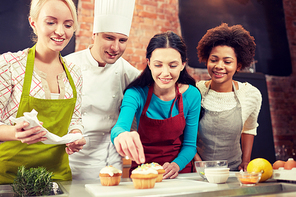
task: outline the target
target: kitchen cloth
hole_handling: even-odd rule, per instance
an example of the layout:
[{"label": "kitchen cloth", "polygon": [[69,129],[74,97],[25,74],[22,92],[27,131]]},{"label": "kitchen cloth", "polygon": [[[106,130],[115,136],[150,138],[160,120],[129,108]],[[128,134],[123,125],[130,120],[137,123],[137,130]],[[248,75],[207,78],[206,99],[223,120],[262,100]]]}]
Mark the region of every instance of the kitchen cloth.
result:
[{"label": "kitchen cloth", "polygon": [[28,122],[29,124],[28,126],[23,129],[27,130],[37,126],[40,126],[41,128],[40,132],[42,131],[46,131],[47,133],[42,137],[46,137],[48,139],[44,141],[41,141],[45,144],[64,144],[69,143],[80,139],[84,136],[80,133],[73,133],[67,134],[62,137],[60,137],[50,132],[45,128],[41,125],[37,117],[38,112],[37,111],[33,109],[31,112],[24,112],[24,116],[17,118],[15,118],[11,116],[9,119],[10,120],[14,123],[18,123],[24,121]]}]

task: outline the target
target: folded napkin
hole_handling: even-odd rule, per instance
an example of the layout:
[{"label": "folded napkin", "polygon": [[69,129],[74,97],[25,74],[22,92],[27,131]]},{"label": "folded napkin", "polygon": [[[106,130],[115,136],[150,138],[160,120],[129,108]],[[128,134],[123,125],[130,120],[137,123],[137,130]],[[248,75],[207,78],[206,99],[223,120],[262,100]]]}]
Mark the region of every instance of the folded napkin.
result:
[{"label": "folded napkin", "polygon": [[24,121],[28,122],[29,124],[29,126],[25,127],[24,130],[27,130],[37,126],[40,126],[41,128],[40,133],[41,131],[45,131],[47,132],[46,135],[43,136],[47,138],[47,140],[43,141],[41,141],[45,144],[64,144],[69,143],[80,139],[84,136],[80,133],[73,133],[67,134],[62,137],[60,137],[50,132],[45,128],[41,125],[37,117],[38,112],[37,111],[33,109],[31,112],[24,112],[23,116],[18,118],[10,117],[9,119],[14,123],[18,123]]}]

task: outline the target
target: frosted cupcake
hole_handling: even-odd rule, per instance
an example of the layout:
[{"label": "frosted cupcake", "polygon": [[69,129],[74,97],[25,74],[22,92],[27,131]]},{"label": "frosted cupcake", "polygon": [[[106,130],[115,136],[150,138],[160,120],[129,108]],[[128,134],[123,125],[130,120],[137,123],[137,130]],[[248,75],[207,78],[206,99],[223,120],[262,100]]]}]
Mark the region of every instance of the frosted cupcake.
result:
[{"label": "frosted cupcake", "polygon": [[146,189],[153,188],[155,185],[156,179],[158,176],[158,172],[144,164],[141,164],[143,165],[137,167],[137,168],[132,171],[131,178],[133,181],[134,187],[137,189]]},{"label": "frosted cupcake", "polygon": [[109,166],[107,166],[101,169],[100,174],[99,173],[101,184],[104,186],[114,186],[119,184],[121,179],[122,171],[116,168],[111,165]]},{"label": "frosted cupcake", "polygon": [[156,182],[161,182],[163,178],[163,173],[164,175],[165,171],[162,166],[155,162],[153,162],[149,164],[146,164],[153,169],[154,169],[158,172],[158,176],[156,180]]}]

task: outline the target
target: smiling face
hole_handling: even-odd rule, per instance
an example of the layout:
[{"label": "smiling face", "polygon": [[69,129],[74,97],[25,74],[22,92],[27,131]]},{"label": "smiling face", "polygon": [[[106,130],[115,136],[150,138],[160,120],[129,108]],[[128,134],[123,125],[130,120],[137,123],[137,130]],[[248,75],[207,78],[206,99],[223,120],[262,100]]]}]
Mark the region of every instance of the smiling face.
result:
[{"label": "smiling face", "polygon": [[124,52],[127,46],[128,36],[119,33],[105,32],[100,32],[102,33],[97,33],[93,35],[94,43],[93,47],[91,49],[91,53],[94,58],[98,61],[100,66],[105,66],[106,63],[111,64],[115,63],[122,55]]},{"label": "smiling face", "polygon": [[43,5],[40,11],[39,15],[36,19],[31,17],[29,19],[30,24],[38,38],[36,45],[39,51],[53,51],[58,52],[62,51],[69,42],[74,32],[74,21],[70,10],[64,2],[60,0],[49,0]]},{"label": "smiling face", "polygon": [[147,59],[148,65],[151,71],[152,77],[155,82],[154,90],[159,91],[165,91],[175,89],[175,84],[179,78],[180,72],[184,69],[185,65],[185,61],[183,64],[182,62],[180,53],[176,50],[172,48],[156,48],[152,53],[150,60]]},{"label": "smiling face", "polygon": [[232,79],[235,72],[240,70],[241,67],[240,64],[237,64],[237,58],[235,52],[233,48],[228,46],[217,46],[212,49],[212,50],[207,61],[207,69],[212,81],[210,86],[214,89],[215,87],[224,86],[231,87],[232,89]]}]

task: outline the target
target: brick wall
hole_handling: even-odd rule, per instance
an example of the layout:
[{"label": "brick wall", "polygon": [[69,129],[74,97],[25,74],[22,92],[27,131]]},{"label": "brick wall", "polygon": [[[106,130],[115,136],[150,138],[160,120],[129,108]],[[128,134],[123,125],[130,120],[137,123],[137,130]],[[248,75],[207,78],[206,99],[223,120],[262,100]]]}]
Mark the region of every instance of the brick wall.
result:
[{"label": "brick wall", "polygon": [[291,76],[286,77],[266,76],[268,91],[272,124],[275,143],[276,146],[285,145],[288,149],[292,147],[296,150],[296,0],[283,0],[283,4],[285,16],[287,36],[288,38],[291,58],[292,66],[292,72]]},{"label": "brick wall", "polygon": [[[275,142],[276,145],[286,144],[288,146],[296,146],[296,70],[296,0],[283,0],[284,9],[286,21],[287,33],[290,49],[293,71],[293,75],[286,77],[266,76],[267,82],[270,105],[271,117]],[[128,46],[123,56],[127,60],[133,65],[140,70],[144,69],[146,65],[145,56],[145,49],[150,39],[154,34],[170,30],[180,34],[180,27],[178,17],[178,0],[136,0],[135,8]],[[76,34],[76,51],[87,48],[88,45],[92,43],[93,11],[94,5],[94,0],[79,0],[78,9],[78,18],[80,26]],[[208,79],[208,75],[206,71],[202,69],[198,69],[188,68],[189,73],[197,80],[204,79]]]}]

